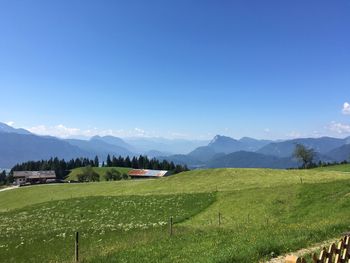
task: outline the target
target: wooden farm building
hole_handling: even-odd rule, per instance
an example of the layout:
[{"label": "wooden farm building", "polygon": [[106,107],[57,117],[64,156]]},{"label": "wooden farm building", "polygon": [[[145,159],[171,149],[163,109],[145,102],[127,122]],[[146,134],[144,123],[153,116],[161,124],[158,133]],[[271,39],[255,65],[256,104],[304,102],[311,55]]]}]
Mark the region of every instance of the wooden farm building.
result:
[{"label": "wooden farm building", "polygon": [[30,184],[46,183],[51,182],[55,182],[56,180],[56,175],[55,171],[14,171],[13,174],[15,182],[15,184],[19,185]]},{"label": "wooden farm building", "polygon": [[164,170],[155,170],[137,169],[133,169],[128,172],[128,175],[132,178],[136,178],[134,179],[141,178],[160,178],[168,175],[168,171]]}]

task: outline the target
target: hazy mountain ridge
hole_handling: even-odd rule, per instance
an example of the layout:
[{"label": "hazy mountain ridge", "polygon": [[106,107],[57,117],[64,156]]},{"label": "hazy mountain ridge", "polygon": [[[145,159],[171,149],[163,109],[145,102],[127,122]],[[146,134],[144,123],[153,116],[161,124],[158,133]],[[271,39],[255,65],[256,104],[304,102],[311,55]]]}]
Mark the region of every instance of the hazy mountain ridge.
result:
[{"label": "hazy mountain ridge", "polygon": [[[282,141],[257,140],[249,137],[244,137],[240,140],[236,140],[229,137],[217,135],[207,146],[198,147],[187,155],[191,158],[191,163],[197,158],[198,164],[209,168],[230,167],[234,168],[239,167],[282,168],[291,168],[299,166],[297,162],[292,156],[296,144],[300,143],[310,148],[314,149],[316,153],[315,158],[316,162],[321,161],[328,162],[350,160],[350,150],[349,137],[342,139],[328,137],[314,138],[304,138]],[[169,155],[168,160],[173,158]]]},{"label": "hazy mountain ridge", "polygon": [[288,157],[292,155],[296,144],[302,144],[308,147],[313,149],[317,152],[321,154],[326,154],[335,149],[347,144],[349,138],[342,139],[327,137],[322,137],[318,138],[302,138],[296,139],[280,142],[273,142],[263,147],[257,151],[259,153],[276,156],[277,157]]},{"label": "hazy mountain ridge", "polygon": [[89,152],[98,156],[101,158],[105,159],[106,158],[108,154],[113,155],[119,156],[120,155],[122,156],[133,155],[133,153],[127,149],[116,145],[110,144],[98,138],[92,137],[90,140],[86,141],[87,140],[82,140],[72,139],[64,140],[66,141],[72,145],[76,146],[85,151]]},{"label": "hazy mountain ridge", "polygon": [[176,139],[172,139],[152,137],[148,138],[144,137],[135,137],[133,138],[124,138],[123,140],[128,144],[134,147],[135,151],[140,152],[156,151],[169,154],[187,154],[196,148],[201,146],[205,146],[210,142],[207,140],[198,140]]},{"label": "hazy mountain ridge", "polygon": [[334,149],[326,154],[328,155],[326,156],[331,156],[334,160],[340,162],[345,160],[349,161],[350,159],[350,144],[345,144],[338,148]]},{"label": "hazy mountain ridge", "polygon": [[239,151],[249,151],[253,152],[268,144],[272,142],[268,140],[259,140],[247,137],[244,137],[239,140],[234,139],[226,136],[216,135],[210,143],[206,146],[199,147],[192,151],[189,155],[190,156],[204,162],[208,161],[214,158],[216,154],[222,153],[227,154]]},{"label": "hazy mountain ridge", "polygon": [[89,157],[90,153],[85,151],[62,140],[52,137],[43,137],[30,134],[4,133],[0,133],[0,167],[9,168],[15,164],[20,162],[24,162],[29,160],[33,160],[48,159],[52,157],[56,157],[68,159],[78,157],[84,156]]},{"label": "hazy mountain ridge", "polygon": [[131,145],[127,143],[122,139],[117,137],[111,136],[101,136],[103,137],[96,135],[98,136],[94,136],[89,140],[94,141],[102,141],[108,144],[120,147],[125,149],[128,151],[132,152],[136,151],[134,147]]},{"label": "hazy mountain ridge", "polygon": [[21,128],[17,129],[10,126],[4,123],[1,123],[0,121],[0,133],[8,133],[25,134],[27,135],[32,134],[30,132],[26,130]]},{"label": "hazy mountain ridge", "polygon": [[[0,122],[0,167],[12,167],[15,163],[31,160],[47,159],[51,157],[57,157],[67,159],[81,157],[92,157],[96,155],[104,160],[108,154],[118,156],[131,156],[143,154],[181,164],[187,164],[190,168],[209,167],[247,167],[286,168],[297,167],[297,162],[291,157],[295,146],[298,142],[314,149],[317,153],[315,160],[330,161],[337,161],[350,160],[350,137],[342,139],[328,137],[314,138],[304,138],[282,141],[257,140],[253,138],[245,137],[238,140],[225,136],[217,135],[210,141],[197,141],[157,138],[131,138],[123,139],[111,136],[94,136],[88,140],[70,139],[64,140],[49,136],[41,136],[35,135],[23,129],[16,129]],[[182,149],[189,149],[195,147],[187,154],[171,154]],[[172,145],[175,145],[175,150],[171,151]],[[141,143],[139,147],[135,142]],[[206,143],[208,145],[200,145]]]},{"label": "hazy mountain ridge", "polygon": [[[205,141],[175,140],[160,138],[151,138],[127,139],[134,142],[133,146],[121,138],[110,136],[94,136],[88,140],[74,139],[61,139],[50,136],[41,136],[33,134],[26,130],[22,129],[16,129],[4,123],[0,123],[0,167],[10,168],[17,163],[32,160],[48,159],[52,157],[56,157],[67,159],[82,157],[87,157],[92,158],[97,155],[101,160],[106,158],[107,154],[118,156],[132,156],[144,154],[150,157],[167,156],[174,153],[161,150],[170,150],[173,145],[179,152],[182,148],[186,151],[192,146],[197,146],[207,142]],[[135,141],[143,142],[144,146],[150,146],[142,151],[135,148]]]},{"label": "hazy mountain ridge", "polygon": [[299,166],[298,162],[292,158],[279,158],[274,156],[266,155],[254,152],[240,151],[231,153],[219,158],[216,158],[208,162],[207,165],[208,168],[272,168],[279,169],[286,168],[294,168]]}]

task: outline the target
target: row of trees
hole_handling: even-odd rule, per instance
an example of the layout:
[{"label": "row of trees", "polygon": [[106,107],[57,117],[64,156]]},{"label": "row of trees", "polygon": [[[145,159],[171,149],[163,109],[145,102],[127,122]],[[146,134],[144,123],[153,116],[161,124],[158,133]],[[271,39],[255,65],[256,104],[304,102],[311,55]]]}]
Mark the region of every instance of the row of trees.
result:
[{"label": "row of trees", "polygon": [[66,177],[70,170],[81,167],[91,166],[92,167],[99,167],[99,160],[97,156],[93,159],[85,158],[78,158],[67,161],[63,159],[58,159],[57,157],[46,160],[34,161],[30,161],[15,165],[11,170],[10,177],[14,171],[37,171],[54,170],[58,179],[63,179]]},{"label": "row of trees", "polygon": [[346,164],[349,162],[345,160],[339,163],[340,162],[325,162],[320,160],[316,163],[315,160],[317,153],[311,148],[309,148],[301,144],[296,144],[294,151],[293,156],[302,163],[302,167],[299,168],[307,169],[319,167],[331,166],[333,165]]},{"label": "row of trees", "polygon": [[[54,170],[58,179],[64,179],[72,169],[83,167],[99,167],[100,165],[97,155],[94,159],[84,158],[78,158],[67,161],[55,157],[48,160],[30,161],[17,164],[11,169],[9,176],[6,177],[6,173],[2,172],[0,176],[0,184],[7,184],[13,182],[13,171],[33,171]],[[154,158],[150,159],[146,156],[132,157],[117,157],[108,155],[105,161],[101,162],[103,167],[127,167],[137,169],[143,169],[166,170],[170,171],[173,173],[177,173],[188,170],[187,165],[176,165],[172,162],[165,160],[161,161]],[[80,181],[98,181],[97,176],[93,173],[93,169],[83,170],[85,171],[81,175]],[[125,179],[126,175],[116,173],[119,171],[115,170],[108,180],[114,180]]]},{"label": "row of trees", "polygon": [[0,171],[0,185],[4,185],[9,183],[8,180],[7,175],[6,177],[6,172],[4,169],[1,173]]},{"label": "row of trees", "polygon": [[30,161],[15,165],[12,169],[12,171],[29,170],[27,171],[44,170],[52,170],[61,169],[70,170],[76,168],[88,166],[97,167],[99,166],[99,160],[97,156],[96,155],[95,159],[84,158],[80,158],[72,159],[68,161],[63,160],[65,159],[60,159],[56,157],[54,158],[50,158],[49,160],[31,161]]},{"label": "row of trees", "polygon": [[135,157],[135,156],[131,158],[128,156],[125,158],[121,156],[117,157],[108,155],[107,158],[106,163],[102,164],[106,167],[130,167],[136,169],[144,169],[163,170],[167,170],[176,173],[189,170],[187,166],[185,165],[175,165],[172,161],[170,162],[166,160],[161,161],[155,158],[150,159],[146,156],[140,155],[139,157]]}]

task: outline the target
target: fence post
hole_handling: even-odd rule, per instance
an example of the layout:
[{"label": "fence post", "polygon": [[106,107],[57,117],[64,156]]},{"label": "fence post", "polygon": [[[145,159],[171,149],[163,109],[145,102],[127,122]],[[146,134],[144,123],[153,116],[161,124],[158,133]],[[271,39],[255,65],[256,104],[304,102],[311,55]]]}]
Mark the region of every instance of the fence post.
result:
[{"label": "fence post", "polygon": [[171,237],[173,234],[173,218],[171,215],[170,219],[169,232]]},{"label": "fence post", "polygon": [[75,262],[79,262],[79,232],[76,232],[75,239]]}]

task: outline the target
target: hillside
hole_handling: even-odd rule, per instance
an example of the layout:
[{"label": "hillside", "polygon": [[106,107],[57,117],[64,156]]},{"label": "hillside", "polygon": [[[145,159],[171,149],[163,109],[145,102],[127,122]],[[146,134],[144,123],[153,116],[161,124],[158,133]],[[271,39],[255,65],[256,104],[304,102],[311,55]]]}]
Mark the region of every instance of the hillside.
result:
[{"label": "hillside", "polygon": [[8,133],[23,134],[27,135],[31,134],[30,132],[24,129],[19,128],[19,129],[14,128],[4,123],[1,123],[0,121],[0,133]]},{"label": "hillside", "polygon": [[[273,142],[261,148],[257,152],[262,154],[271,155],[278,157],[290,157],[293,153],[296,144],[302,144],[309,148],[314,149],[317,153],[322,154],[326,154],[335,149],[347,143],[347,138],[343,139],[334,138],[328,137],[322,137],[320,138],[302,138],[296,139],[280,142]],[[330,154],[329,157],[333,157]]]},{"label": "hillside", "polygon": [[62,140],[58,139],[54,137],[46,137],[29,134],[7,133],[0,133],[0,167],[11,167],[17,163],[24,162],[30,160],[34,160],[49,159],[52,157],[64,158],[68,159],[73,158],[84,156],[89,156],[89,153]]},{"label": "hillside", "polygon": [[73,145],[87,152],[91,155],[98,155],[101,159],[105,159],[108,154],[118,156],[125,156],[130,155],[130,156],[134,155],[132,152],[125,148],[124,147],[112,144],[109,143],[99,137],[94,137],[89,140],[82,140],[70,139],[66,140],[69,144]]},{"label": "hillside", "polygon": [[314,170],[323,171],[333,171],[346,172],[350,172],[350,164],[343,164],[339,165],[333,165],[322,167],[315,168]]},{"label": "hillside", "polygon": [[[178,262],[233,262],[252,263],[290,250],[294,250],[337,235],[347,230],[350,223],[345,207],[350,207],[348,191],[350,184],[349,174],[337,171],[317,170],[224,169],[209,169],[192,171],[156,180],[137,180],[76,184],[45,185],[21,188],[0,193],[0,227],[9,224],[21,225],[21,236],[15,228],[0,228],[0,253],[7,262],[30,262],[43,261],[70,262],[73,254],[72,248],[74,231],[81,230],[81,256],[84,262],[134,262],[147,261]],[[170,216],[174,217],[174,234],[170,239],[167,225]],[[218,225],[218,211],[221,215],[221,226]],[[41,219],[47,223],[38,228]],[[17,254],[7,249],[14,246]],[[326,202],[331,196],[332,202]],[[41,244],[46,239],[45,246]]]},{"label": "hillside", "polygon": [[279,169],[286,168],[295,168],[299,166],[298,162],[291,158],[280,158],[273,156],[266,155],[252,152],[239,151],[212,159],[207,163],[207,167],[214,168],[281,168]]},{"label": "hillside", "polygon": [[202,146],[195,149],[187,155],[190,157],[196,159],[203,162],[207,162],[217,157],[217,155],[228,154],[240,151],[248,151],[253,152],[270,143],[272,141],[264,140],[259,140],[247,137],[244,137],[239,140],[234,139],[226,136],[216,135],[212,140],[207,146]]},{"label": "hillside", "polygon": [[336,161],[341,162],[345,160],[349,161],[350,159],[350,144],[345,144],[347,145],[343,145],[327,153],[328,156],[332,156],[332,158]]}]

